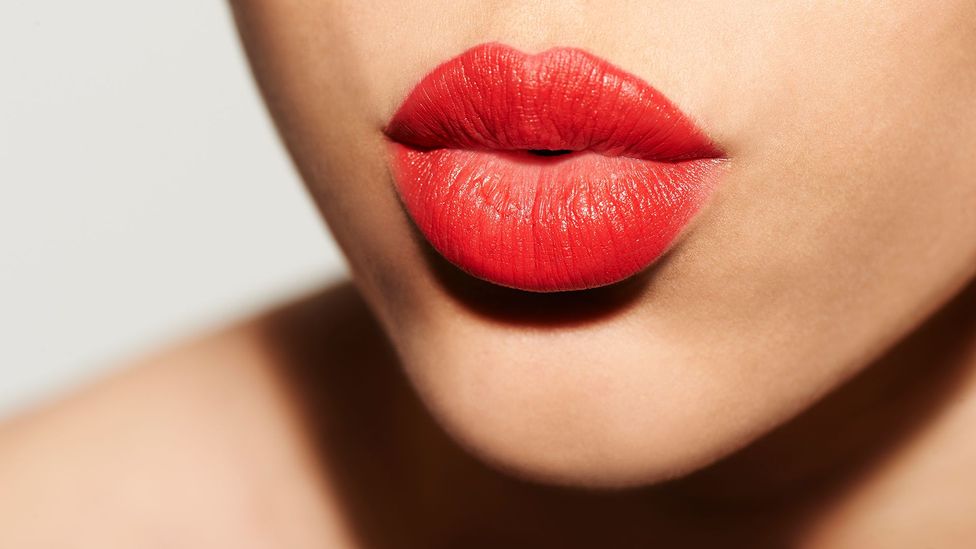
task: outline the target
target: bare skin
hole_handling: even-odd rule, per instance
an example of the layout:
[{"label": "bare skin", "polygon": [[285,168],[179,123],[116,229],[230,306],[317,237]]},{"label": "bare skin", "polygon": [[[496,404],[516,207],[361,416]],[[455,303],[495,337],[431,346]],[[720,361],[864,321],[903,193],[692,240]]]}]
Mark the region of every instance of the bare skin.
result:
[{"label": "bare skin", "polygon": [[510,546],[543,547],[969,547],[976,543],[976,480],[970,472],[976,458],[972,427],[976,422],[976,286],[966,291],[864,373],[791,422],[738,453],[688,477],[651,487],[616,492],[544,487],[489,468],[467,454],[435,425],[400,374],[393,351],[354,288],[346,284],[160,355],[54,405],[12,421],[0,429],[0,547],[489,547]]}]

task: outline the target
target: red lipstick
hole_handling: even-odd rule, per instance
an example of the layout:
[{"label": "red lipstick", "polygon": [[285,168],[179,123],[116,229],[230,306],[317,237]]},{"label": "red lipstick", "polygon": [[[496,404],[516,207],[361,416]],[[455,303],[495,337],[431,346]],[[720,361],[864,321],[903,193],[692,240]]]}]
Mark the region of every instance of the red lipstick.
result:
[{"label": "red lipstick", "polygon": [[614,283],[636,274],[662,256],[715,187],[723,153],[663,95],[641,79],[585,51],[574,48],[556,48],[532,55],[498,43],[481,44],[436,67],[413,89],[383,131],[391,141],[393,175],[400,198],[416,226],[441,255],[467,273],[499,285],[535,292],[580,290]]}]

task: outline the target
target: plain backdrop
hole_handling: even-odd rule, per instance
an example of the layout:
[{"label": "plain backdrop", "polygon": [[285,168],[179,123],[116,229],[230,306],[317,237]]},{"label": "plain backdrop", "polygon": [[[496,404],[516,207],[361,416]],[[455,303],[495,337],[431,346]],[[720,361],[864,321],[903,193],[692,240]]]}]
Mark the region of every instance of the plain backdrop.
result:
[{"label": "plain backdrop", "polygon": [[345,265],[287,159],[251,80],[226,3],[213,0],[132,1],[0,0],[0,418],[53,398],[118,368],[134,357],[223,324],[345,276]]}]

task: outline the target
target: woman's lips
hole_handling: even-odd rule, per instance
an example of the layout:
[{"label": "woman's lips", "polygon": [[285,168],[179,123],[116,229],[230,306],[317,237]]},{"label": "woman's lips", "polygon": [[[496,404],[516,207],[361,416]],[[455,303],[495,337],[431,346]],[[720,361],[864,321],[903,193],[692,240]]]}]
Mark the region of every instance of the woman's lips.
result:
[{"label": "woman's lips", "polygon": [[686,116],[646,82],[581,49],[559,47],[532,56],[496,42],[477,46],[438,66],[415,87],[383,131],[391,139],[393,173],[398,193],[414,223],[439,253],[467,273],[499,285],[537,292],[580,290],[614,283],[638,273],[662,255],[692,218],[714,187],[723,155]]}]

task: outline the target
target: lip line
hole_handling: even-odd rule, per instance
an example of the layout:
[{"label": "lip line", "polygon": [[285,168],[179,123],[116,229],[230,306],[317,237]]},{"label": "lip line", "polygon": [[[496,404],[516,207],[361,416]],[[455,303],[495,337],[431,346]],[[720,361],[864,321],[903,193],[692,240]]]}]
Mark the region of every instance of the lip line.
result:
[{"label": "lip line", "polygon": [[570,153],[548,157],[536,155],[540,160],[567,160],[576,153],[590,153],[612,158],[630,158],[641,161],[665,164],[677,164],[705,160],[729,161],[731,157],[724,152],[725,148],[720,146],[709,136],[703,134],[712,148],[707,153],[698,155],[693,153],[687,157],[667,158],[651,158],[634,154],[617,154],[597,149],[591,146],[575,149],[568,146],[559,149],[543,147],[531,149],[525,148],[479,147],[464,147],[447,144],[435,146],[425,146],[417,144],[405,139],[398,138],[391,129],[392,121],[383,126],[380,131],[387,141],[421,152],[427,152],[437,150],[459,150],[493,152],[508,152],[512,153],[523,152],[528,153],[533,150],[566,150]]},{"label": "lip line", "polygon": [[[644,162],[675,165],[689,162],[708,161],[714,161],[724,163],[730,161],[731,157],[720,151],[725,150],[716,147],[717,152],[713,155],[691,156],[686,158],[668,159],[651,159],[635,155],[621,154],[609,154],[603,151],[588,148],[578,149],[538,149],[494,148],[486,147],[482,148],[449,146],[423,147],[399,140],[387,134],[386,127],[382,131],[385,140],[389,143],[405,147],[418,152],[426,152],[440,150],[474,151],[492,153],[509,153],[513,154],[524,153],[530,159],[535,159],[542,164],[570,161],[579,153],[595,154],[609,158],[627,158]],[[541,155],[531,155],[530,150],[564,150],[571,151],[565,154],[549,156]]]}]

